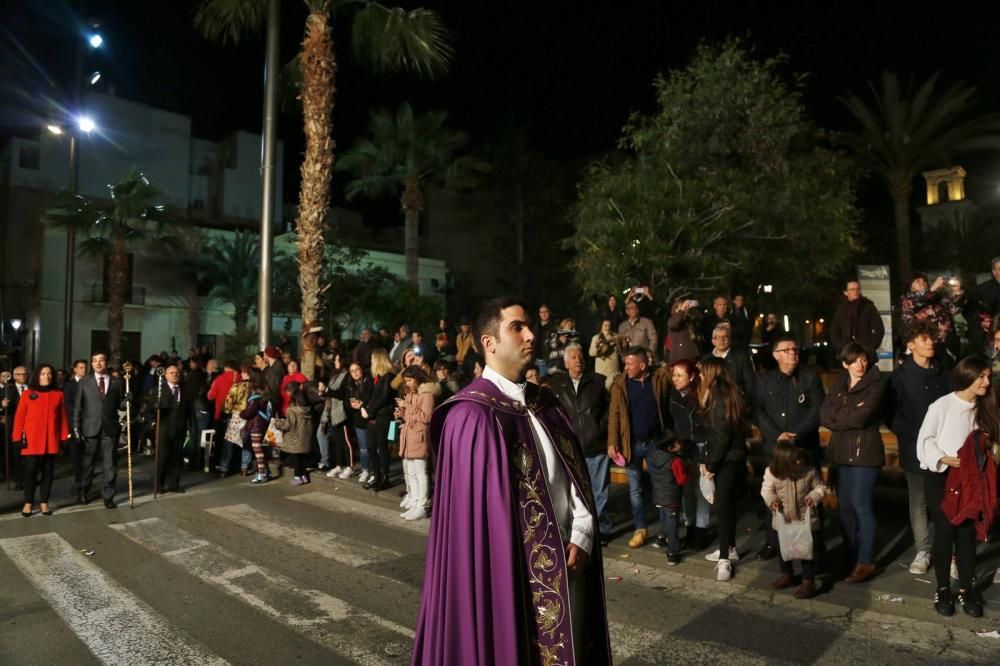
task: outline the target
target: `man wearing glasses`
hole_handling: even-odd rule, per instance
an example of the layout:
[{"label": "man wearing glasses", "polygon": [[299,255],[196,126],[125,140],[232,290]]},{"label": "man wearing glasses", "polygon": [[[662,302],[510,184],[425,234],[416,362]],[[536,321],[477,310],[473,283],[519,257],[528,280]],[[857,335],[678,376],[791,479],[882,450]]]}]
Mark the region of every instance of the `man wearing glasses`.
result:
[{"label": "man wearing glasses", "polygon": [[[773,341],[773,356],[778,366],[758,378],[755,392],[754,419],[761,434],[765,459],[770,460],[772,449],[778,441],[791,442],[806,452],[808,458],[818,469],[822,458],[819,438],[820,408],[825,396],[821,380],[813,370],[799,365],[800,353],[795,337],[788,333],[781,333]],[[776,535],[770,528],[770,519],[768,519],[768,542],[758,555],[760,559],[772,559],[776,553]]]},{"label": "man wearing glasses", "polygon": [[714,327],[711,336],[712,349],[705,358],[713,357],[726,359],[735,380],[743,395],[748,415],[754,407],[753,395],[755,388],[755,369],[747,351],[732,347],[732,328],[727,322]]},{"label": "man wearing glasses", "polygon": [[[21,394],[27,390],[28,378],[27,367],[19,366],[13,369],[13,381],[6,385],[0,398],[0,421],[5,423],[3,432],[8,433],[12,432],[14,419],[18,406]],[[10,475],[15,481],[15,490],[22,490],[22,477],[20,465],[21,461],[21,450],[19,443],[15,443],[0,435],[4,440],[4,446],[10,448]]]}]

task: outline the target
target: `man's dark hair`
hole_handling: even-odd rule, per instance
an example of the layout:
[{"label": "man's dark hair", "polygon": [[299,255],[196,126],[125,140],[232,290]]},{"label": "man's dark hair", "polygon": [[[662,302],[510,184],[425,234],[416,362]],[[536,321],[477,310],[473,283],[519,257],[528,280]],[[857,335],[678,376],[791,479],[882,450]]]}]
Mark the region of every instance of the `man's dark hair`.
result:
[{"label": "man's dark hair", "polygon": [[473,325],[474,339],[478,341],[485,335],[499,337],[499,326],[502,319],[502,310],[514,306],[519,306],[527,312],[527,308],[523,301],[511,296],[500,296],[482,302]]},{"label": "man's dark hair", "polygon": [[851,278],[847,280],[846,280],[844,284],[845,284],[845,291],[851,283],[857,283],[859,286],[859,290],[860,288],[860,283],[859,279],[855,278]]},{"label": "man's dark hair", "polygon": [[933,323],[927,320],[916,320],[906,327],[904,334],[904,344],[913,341],[922,336],[926,336],[932,339],[936,338],[938,331],[937,326]]},{"label": "man's dark hair", "polygon": [[674,432],[667,430],[669,431],[664,431],[655,437],[654,442],[655,448],[661,451],[669,451],[675,443],[678,443],[678,438]]},{"label": "man's dark hair", "polygon": [[640,357],[645,360],[648,359],[648,355],[647,351],[644,347],[640,346],[633,346],[626,349],[623,355],[623,359],[626,356],[635,356]]},{"label": "man's dark hair", "polygon": [[792,342],[798,344],[796,337],[790,332],[782,332],[773,338],[772,343],[772,350],[781,342]]},{"label": "man's dark hair", "polygon": [[109,358],[109,355],[105,351],[101,350],[93,351],[90,357],[91,363],[94,358],[100,355],[105,357],[106,362]]},{"label": "man's dark hair", "polygon": [[856,342],[849,342],[840,353],[839,357],[842,363],[849,365],[853,363],[859,358],[864,356],[871,360],[871,353],[863,346]]},{"label": "man's dark hair", "polygon": [[223,367],[233,369],[235,370],[241,368],[239,363],[236,359],[230,358],[223,361]]},{"label": "man's dark hair", "polygon": [[86,366],[89,362],[85,359],[77,359],[72,362],[71,368],[75,368],[77,365],[82,363]]},{"label": "man's dark hair", "polygon": [[421,337],[421,339],[423,338],[423,334],[421,330],[419,329],[415,329],[411,331],[411,335],[416,335]]}]

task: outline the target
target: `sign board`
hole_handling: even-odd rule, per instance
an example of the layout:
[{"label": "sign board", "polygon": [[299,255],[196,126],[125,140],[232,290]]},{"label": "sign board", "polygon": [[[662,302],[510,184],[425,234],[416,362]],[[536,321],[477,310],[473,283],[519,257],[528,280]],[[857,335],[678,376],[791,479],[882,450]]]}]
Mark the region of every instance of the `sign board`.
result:
[{"label": "sign board", "polygon": [[857,270],[857,276],[862,295],[873,302],[883,321],[885,332],[883,339],[876,353],[878,366],[882,372],[889,372],[893,371],[892,319],[891,315],[892,301],[890,290],[890,270],[888,265],[858,265]]}]

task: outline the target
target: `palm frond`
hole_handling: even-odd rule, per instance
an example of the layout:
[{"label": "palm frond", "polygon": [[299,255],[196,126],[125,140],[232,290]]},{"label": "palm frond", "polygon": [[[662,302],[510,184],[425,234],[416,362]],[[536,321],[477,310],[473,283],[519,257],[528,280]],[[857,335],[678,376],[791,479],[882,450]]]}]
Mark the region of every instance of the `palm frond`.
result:
[{"label": "palm frond", "polygon": [[435,12],[424,9],[405,10],[401,8],[389,8],[375,2],[369,2],[356,14],[352,27],[352,48],[356,59],[377,72],[391,72],[411,71],[429,78],[438,78],[448,71],[453,55],[449,34],[440,18]]},{"label": "palm frond", "polygon": [[194,19],[195,27],[208,39],[219,40],[225,43],[239,43],[243,38],[259,34],[267,21],[267,0],[204,0],[199,7]]}]

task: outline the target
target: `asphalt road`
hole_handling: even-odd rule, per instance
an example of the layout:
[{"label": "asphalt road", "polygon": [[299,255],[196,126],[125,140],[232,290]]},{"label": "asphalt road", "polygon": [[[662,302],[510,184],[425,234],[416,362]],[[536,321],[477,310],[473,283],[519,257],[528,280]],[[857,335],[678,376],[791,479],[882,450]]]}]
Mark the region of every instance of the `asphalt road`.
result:
[{"label": "asphalt road", "polygon": [[[408,664],[422,578],[427,521],[408,523],[398,518],[397,493],[368,494],[352,482],[319,480],[305,487],[291,487],[285,479],[254,487],[239,477],[221,480],[186,471],[187,494],[162,496],[154,502],[148,493],[147,461],[137,473],[137,507],[105,510],[99,501],[85,507],[60,507],[57,498],[69,496],[67,481],[60,481],[53,498],[54,516],[22,519],[17,493],[0,492],[0,664],[259,664],[318,663]],[[629,551],[621,537],[604,551],[609,621],[616,664],[676,663],[998,663],[1000,640],[975,634],[1000,629],[1000,590],[986,587],[987,617],[978,621],[962,616],[940,619],[930,607],[931,584],[918,581],[892,559],[872,584],[856,587],[827,583],[825,593],[808,603],[795,600],[789,591],[774,593],[766,586],[776,573],[775,563],[738,562],[733,582],[715,582],[712,564],[693,553],[679,566],[667,568],[663,552],[650,547]],[[906,544],[888,525],[880,538],[884,559],[899,551],[907,562]],[[740,527],[745,551],[756,547],[750,519]],[[985,579],[995,565],[998,553],[988,549],[980,573]]]}]

